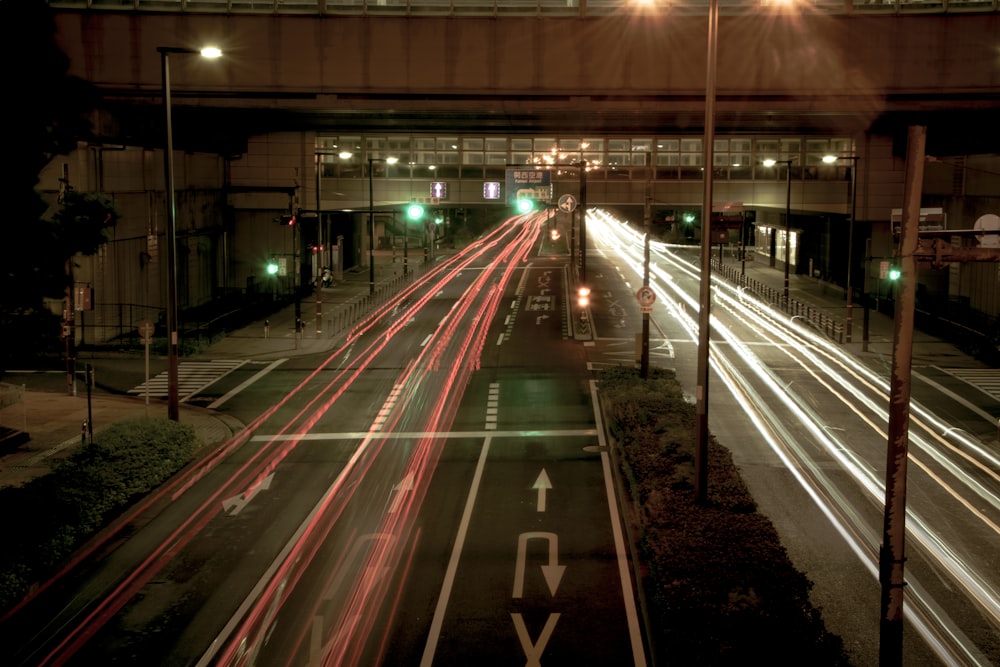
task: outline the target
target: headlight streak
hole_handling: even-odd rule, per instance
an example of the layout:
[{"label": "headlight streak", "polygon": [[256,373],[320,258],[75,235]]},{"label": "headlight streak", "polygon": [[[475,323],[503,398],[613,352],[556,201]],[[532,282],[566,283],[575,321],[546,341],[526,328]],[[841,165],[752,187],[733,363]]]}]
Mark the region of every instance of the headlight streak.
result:
[{"label": "headlight streak", "polygon": [[[876,432],[882,440],[888,440],[888,432],[866,416],[858,407],[859,402],[879,418],[881,424],[888,423],[888,410],[883,407],[888,401],[887,390],[868,382],[857,374],[851,375],[867,389],[878,394],[881,402],[877,402],[850,385],[847,378],[839,374],[812,351],[816,349],[811,340],[806,340],[801,331],[783,325],[780,319],[769,322],[770,328],[765,327],[763,321],[746,318],[740,307],[745,301],[735,302],[728,295],[720,294],[720,301],[731,308],[730,312],[761,337],[770,340],[774,347],[784,353]],[[946,492],[965,506],[996,533],[1000,534],[1000,526],[988,518],[934,472],[914,452],[918,450],[923,451],[992,507],[1000,510],[1000,499],[977,480],[966,474],[937,448],[931,446],[915,428],[911,428],[910,436],[915,446],[909,458],[927,474],[935,479]],[[943,446],[969,461],[987,475],[1000,482],[997,473],[944,440],[917,417],[911,417],[911,424],[926,431]],[[848,398],[820,375],[826,375],[851,394]],[[826,358],[842,366],[840,359],[829,353],[823,353]],[[790,345],[787,341],[793,337],[799,337],[800,345]],[[809,409],[813,421],[822,422],[822,418]]]},{"label": "headlight streak", "polygon": [[[808,371],[884,438],[886,433],[851,403],[859,401],[885,422],[888,412],[848,383],[813,352],[820,347],[822,353],[887,401],[887,382],[843,353],[826,339],[785,324],[788,316],[776,314],[725,283],[716,281],[721,289],[715,290],[716,300],[750,325],[754,319],[745,315],[747,308],[774,319],[767,326],[753,325],[759,335],[763,336]],[[713,317],[713,333],[717,332],[741,355],[741,359],[802,422],[814,438],[851,473],[878,505],[883,501],[882,481],[876,478],[871,468],[859,460],[818,425],[819,418],[772,373],[761,365],[754,354]],[[794,442],[794,436],[784,430],[778,439],[772,436],[766,419],[760,418],[760,412],[770,412],[770,408],[747,398],[748,394],[761,399],[733,367],[726,353],[714,347],[712,361],[715,369],[769,444],[825,513],[829,513],[809,486],[818,482],[830,493],[832,489],[824,474],[803,457],[794,465],[782,451],[786,445]],[[910,509],[907,516],[913,518],[908,528],[924,549],[941,564],[996,625],[1000,620],[1000,607],[996,593],[977,572],[972,570]],[[923,620],[916,621],[922,634],[941,656],[956,652],[975,662],[967,639],[937,607],[910,574],[908,597],[918,604]],[[911,423],[927,429],[933,438],[995,479],[995,458],[967,438],[960,438],[966,447],[986,459],[986,464],[947,442],[935,432],[945,430],[940,420],[916,405],[918,418],[911,417]],[[591,223],[592,235],[631,258],[630,265],[640,276],[642,271],[638,248],[643,237],[630,231],[623,242],[610,234],[620,233],[621,225]],[[914,433],[916,445],[992,506],[996,507],[997,497],[925,441],[918,433]],[[848,543],[872,574],[877,576],[873,550],[849,538]],[[946,491],[994,531],[997,525],[967,502],[953,488]],[[851,392],[851,399],[846,398],[820,379],[810,363]],[[672,308],[672,313],[690,334],[696,325],[686,312]],[[686,264],[666,255],[659,259],[675,264],[692,278],[698,277]],[[808,482],[798,474],[797,466],[804,463],[812,470],[813,482]],[[685,293],[675,294],[696,312],[698,307]],[[880,537],[865,529],[867,543],[877,545]],[[831,522],[846,539],[849,531],[831,516]],[[917,463],[943,487],[945,483],[923,464]],[[654,287],[667,305],[673,305],[672,297]],[[865,525],[856,514],[850,521],[861,529]],[[790,347],[807,358],[808,362],[792,354]],[[952,639],[946,645],[939,640],[942,634]],[[651,264],[650,277],[660,272]],[[716,361],[727,364],[725,373]],[[786,336],[785,341],[774,340],[777,335]],[[791,334],[800,340],[789,344]]]},{"label": "headlight streak", "polygon": [[[877,545],[880,537],[839,490],[811,457],[793,454],[796,437],[783,426],[783,417],[778,415],[735,367],[729,354],[711,355],[710,363],[774,452],[797,481],[804,492],[814,500],[817,509],[828,518],[832,527],[842,536],[850,549],[873,578],[877,578]],[[979,660],[966,648],[969,644],[966,637],[950,618],[940,612],[935,602],[923,593],[923,587],[914,578],[908,578],[907,605],[903,608],[907,619],[933,650],[949,665],[978,664]],[[966,657],[964,662],[954,657],[956,651]],[[942,636],[952,638],[948,643],[942,641]]]}]

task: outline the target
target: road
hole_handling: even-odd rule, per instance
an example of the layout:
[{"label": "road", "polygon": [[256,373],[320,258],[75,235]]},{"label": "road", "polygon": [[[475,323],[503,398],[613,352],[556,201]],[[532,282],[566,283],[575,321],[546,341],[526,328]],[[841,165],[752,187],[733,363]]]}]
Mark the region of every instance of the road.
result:
[{"label": "road", "polygon": [[[517,218],[419,279],[361,323],[331,354],[224,365],[187,400],[228,412],[249,425],[245,431],[149,501],[114,540],[4,630],[28,638],[10,664],[420,664],[645,665],[648,654],[595,401],[594,371],[607,364],[634,364],[641,311],[634,295],[642,280],[641,237],[600,211],[590,212],[591,342],[574,340],[567,253],[542,239],[543,220]],[[796,320],[719,280],[713,286],[710,429],[730,449],[761,510],[774,522],[796,565],[815,582],[813,596],[830,630],[842,636],[856,665],[878,663],[879,586],[876,574],[881,533],[889,369],[866,364]],[[905,653],[907,664],[986,665],[1000,662],[996,567],[1000,485],[991,377],[980,369],[930,365],[914,369],[909,492]],[[656,245],[652,263],[651,364],[672,368],[694,396],[699,278],[695,251]]]},{"label": "road", "polygon": [[249,428],[152,499],[107,549],[16,619],[29,640],[13,658],[16,664],[401,664],[646,664],[645,650],[607,454],[595,415],[596,396],[581,347],[569,337],[566,253],[539,254],[545,219],[528,216],[510,222],[420,278],[350,332],[343,345],[324,358],[292,359],[227,368],[187,401],[209,402],[247,421]]},{"label": "road", "polygon": [[[794,318],[719,279],[712,287],[710,429],[730,449],[759,506],[776,524],[795,561],[816,583],[813,602],[822,607],[829,628],[844,637],[863,638],[847,645],[858,664],[876,664],[880,610],[877,568],[882,532],[889,396],[889,365],[869,365]],[[996,400],[984,393],[990,386],[986,369],[950,369],[923,364],[913,370],[907,502],[906,618],[905,649],[907,664],[982,665],[1000,663],[1000,576],[995,561],[1000,544],[1000,461],[996,447]],[[658,307],[652,315],[651,362],[675,368],[693,397],[697,335],[698,256],[689,249],[653,244],[650,276]],[[605,271],[595,275],[595,301],[603,296],[616,306],[597,310],[607,316],[593,322],[600,361],[614,364],[635,343],[619,332],[631,332],[640,315],[634,295],[643,278],[642,239],[637,231],[598,211],[587,227],[597,253],[605,259]]]}]

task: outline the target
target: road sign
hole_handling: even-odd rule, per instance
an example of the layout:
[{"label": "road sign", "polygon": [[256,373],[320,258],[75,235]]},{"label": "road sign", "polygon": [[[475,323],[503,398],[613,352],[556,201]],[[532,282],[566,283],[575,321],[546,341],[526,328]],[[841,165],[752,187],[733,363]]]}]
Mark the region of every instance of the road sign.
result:
[{"label": "road sign", "polygon": [[649,286],[643,286],[637,291],[636,296],[640,306],[643,312],[649,312],[656,299],[654,291]]},{"label": "road sign", "polygon": [[573,212],[577,205],[577,200],[573,195],[565,194],[558,199],[558,208],[563,211],[569,213]]},{"label": "road sign", "polygon": [[149,321],[141,321],[138,326],[138,330],[143,340],[143,344],[148,344],[152,338],[155,328],[154,324]]},{"label": "road sign", "polygon": [[551,199],[551,178],[549,170],[509,168],[506,171],[506,194],[509,204],[515,205],[518,199],[527,198],[546,201]]}]

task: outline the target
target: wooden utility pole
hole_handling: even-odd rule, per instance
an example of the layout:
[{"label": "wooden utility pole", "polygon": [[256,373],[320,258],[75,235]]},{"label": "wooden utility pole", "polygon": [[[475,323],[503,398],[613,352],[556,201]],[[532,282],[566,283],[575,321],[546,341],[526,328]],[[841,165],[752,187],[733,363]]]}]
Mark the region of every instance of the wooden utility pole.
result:
[{"label": "wooden utility pole", "polygon": [[910,126],[908,135],[904,191],[904,203],[897,260],[901,272],[894,316],[894,334],[890,392],[883,539],[880,555],[879,577],[881,586],[880,667],[902,667],[905,540],[906,487],[913,331],[916,291],[916,253],[918,246],[919,220],[925,157],[926,126]]}]

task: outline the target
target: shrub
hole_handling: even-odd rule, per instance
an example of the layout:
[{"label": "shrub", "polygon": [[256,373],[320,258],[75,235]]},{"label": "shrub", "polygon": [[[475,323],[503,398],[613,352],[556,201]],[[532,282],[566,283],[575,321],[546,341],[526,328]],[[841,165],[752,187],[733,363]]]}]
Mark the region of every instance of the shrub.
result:
[{"label": "shrub", "polygon": [[79,450],[62,462],[49,474],[35,479],[23,486],[0,489],[0,511],[9,524],[0,558],[0,609],[7,609],[24,596],[33,582],[50,574],[85,541],[131,504],[164,482],[192,459],[197,443],[194,432],[190,426],[163,419],[138,419],[118,422],[95,434],[93,444]]},{"label": "shrub", "polygon": [[667,664],[692,665],[742,665],[755,655],[771,665],[849,665],[841,639],[827,632],[819,613],[807,599],[812,583],[792,565],[770,521],[760,514],[727,449],[709,439],[709,503],[698,504],[693,491],[695,406],[685,400],[680,386],[671,370],[651,369],[650,377],[641,380],[636,370],[620,367],[600,372],[597,391],[630,495],[638,507],[638,541],[650,573],[643,584],[650,607],[654,652],[660,646]]}]

